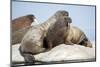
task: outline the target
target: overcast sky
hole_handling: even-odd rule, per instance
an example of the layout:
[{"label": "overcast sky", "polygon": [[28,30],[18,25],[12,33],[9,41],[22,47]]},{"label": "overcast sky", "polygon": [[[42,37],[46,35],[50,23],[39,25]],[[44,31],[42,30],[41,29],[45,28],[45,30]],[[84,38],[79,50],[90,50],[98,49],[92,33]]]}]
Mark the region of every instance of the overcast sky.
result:
[{"label": "overcast sky", "polygon": [[72,25],[79,27],[79,28],[85,32],[85,34],[90,38],[88,39],[95,40],[95,6],[87,6],[73,5],[69,4],[71,5],[65,4],[67,5],[61,4],[53,4],[41,3],[27,2],[17,2],[13,1],[12,4],[12,19],[16,19],[15,18],[29,14],[34,14],[39,22],[40,23],[44,22],[45,21],[50,17],[57,11],[60,10],[64,10],[68,11],[70,16],[72,19]]}]

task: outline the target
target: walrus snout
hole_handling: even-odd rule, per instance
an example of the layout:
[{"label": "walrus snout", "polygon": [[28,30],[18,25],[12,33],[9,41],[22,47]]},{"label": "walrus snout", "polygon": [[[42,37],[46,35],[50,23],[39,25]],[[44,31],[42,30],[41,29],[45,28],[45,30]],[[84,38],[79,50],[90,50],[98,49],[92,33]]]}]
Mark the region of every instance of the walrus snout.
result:
[{"label": "walrus snout", "polygon": [[70,17],[66,17],[65,15],[64,20],[65,23],[66,21],[66,26],[69,27],[70,27],[70,23],[72,23],[72,19]]},{"label": "walrus snout", "polygon": [[26,16],[32,21],[30,22],[34,22],[34,18],[35,20],[36,18],[34,15],[31,14],[29,15]]},{"label": "walrus snout", "polygon": [[72,19],[69,17],[67,17],[66,20],[68,23],[72,23]]}]

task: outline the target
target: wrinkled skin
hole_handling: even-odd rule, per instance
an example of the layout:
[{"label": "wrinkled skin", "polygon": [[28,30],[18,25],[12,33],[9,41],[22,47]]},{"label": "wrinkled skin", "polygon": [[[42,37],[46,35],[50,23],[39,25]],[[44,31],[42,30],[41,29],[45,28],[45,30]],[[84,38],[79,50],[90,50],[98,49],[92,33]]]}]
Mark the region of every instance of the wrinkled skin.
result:
[{"label": "wrinkled skin", "polygon": [[56,46],[60,44],[64,43],[64,38],[65,40],[66,33],[68,30],[70,26],[71,21],[72,22],[71,18],[65,15],[63,16],[58,18],[58,19],[54,25],[48,29],[47,36],[46,35],[47,41],[48,45],[47,43],[49,49],[51,49]]},{"label": "wrinkled skin", "polygon": [[40,25],[32,26],[29,30],[25,35],[22,40],[21,44],[20,49],[19,49],[21,54],[24,58],[26,63],[30,63],[28,64],[33,63],[34,63],[35,60],[34,55],[45,51],[45,50],[44,46],[45,48],[44,44],[43,46],[44,40],[45,39],[48,29],[54,25],[59,19],[59,15],[61,17],[62,15],[63,17],[65,13],[65,16],[68,16],[69,15],[67,11],[57,11],[53,16],[48,19],[48,20],[41,24]]},{"label": "wrinkled skin", "polygon": [[13,45],[19,43],[21,43],[21,41],[26,32],[28,31],[31,26],[31,25],[34,21],[35,17],[34,15],[27,15],[25,16],[19,17],[11,21],[11,44]]},{"label": "wrinkled skin", "polygon": [[76,44],[83,45],[83,46],[92,48],[92,44],[91,43],[83,31],[78,28],[74,26],[70,26],[69,30],[67,31],[69,32],[66,32],[67,35],[65,39],[65,44],[67,44],[71,45]]}]

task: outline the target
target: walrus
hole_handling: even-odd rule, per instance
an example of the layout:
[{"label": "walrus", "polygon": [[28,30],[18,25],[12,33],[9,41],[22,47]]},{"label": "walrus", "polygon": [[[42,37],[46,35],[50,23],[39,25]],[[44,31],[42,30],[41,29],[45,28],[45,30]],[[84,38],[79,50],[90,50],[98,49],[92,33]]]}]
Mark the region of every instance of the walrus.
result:
[{"label": "walrus", "polygon": [[59,21],[61,20],[57,20],[60,22],[58,22],[51,26],[48,30],[47,35],[45,41],[46,39],[46,48],[50,49],[58,45],[63,44],[63,43],[68,45],[72,45],[76,44],[81,45],[92,48],[92,45],[90,41],[87,37],[86,35],[82,30],[75,26],[71,26],[70,23],[72,23],[71,17],[70,19],[69,17],[65,19],[67,20],[65,21],[63,21],[63,23],[68,21],[69,21],[68,25],[67,25],[67,29],[65,31],[64,29],[66,26],[65,27],[66,23],[65,25],[62,25],[62,22]]},{"label": "walrus", "polygon": [[76,44],[86,46],[84,47],[88,47],[92,48],[92,44],[83,31],[78,28],[79,27],[73,26],[70,25],[70,27],[68,31],[66,33],[65,42],[63,43],[70,45]]},{"label": "walrus", "polygon": [[44,23],[34,26],[31,27],[25,35],[22,40],[21,45],[19,49],[21,55],[24,57],[26,64],[28,63],[31,64],[29,63],[34,63],[35,60],[34,55],[40,53],[40,52],[44,52],[45,50],[44,45],[43,47],[43,42],[45,41],[43,41],[46,36],[46,35],[48,28],[49,28],[57,21],[59,17],[63,17],[66,16],[66,18],[69,14],[67,11],[61,10],[59,11],[58,11],[46,21]]},{"label": "walrus", "polygon": [[71,18],[67,16],[66,18],[66,16],[64,17],[61,16],[61,18],[60,16],[54,25],[51,25],[53,26],[49,28],[47,34],[46,38],[47,40],[47,46],[50,50],[51,49],[56,46],[61,44],[64,43],[64,38],[66,37],[66,33],[70,26],[70,22],[71,24],[72,22]]},{"label": "walrus", "polygon": [[31,25],[34,20],[35,19],[37,18],[33,15],[31,13],[30,15],[22,16],[15,19],[11,21],[11,24],[12,32],[15,31],[22,29],[26,27],[31,26]]},{"label": "walrus", "polygon": [[21,43],[21,41],[24,36],[29,29],[31,27],[27,27],[22,29],[21,29],[12,33],[11,34],[11,43],[12,45],[16,45],[17,43]]},{"label": "walrus", "polygon": [[12,46],[14,44],[20,43],[22,39],[25,34],[34,23],[35,21],[36,23],[36,17],[33,15],[27,15],[25,16],[24,16],[17,18],[13,20],[12,19],[11,26],[11,42]]}]

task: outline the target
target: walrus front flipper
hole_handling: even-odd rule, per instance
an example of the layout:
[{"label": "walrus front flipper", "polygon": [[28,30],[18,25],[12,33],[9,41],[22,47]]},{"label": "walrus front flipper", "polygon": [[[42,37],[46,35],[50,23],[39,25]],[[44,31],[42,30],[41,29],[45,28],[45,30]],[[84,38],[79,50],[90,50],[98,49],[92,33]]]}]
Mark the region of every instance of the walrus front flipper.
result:
[{"label": "walrus front flipper", "polygon": [[34,64],[35,60],[34,62],[35,58],[32,56],[34,55],[28,54],[25,53],[24,56],[25,61],[25,65],[30,65]]},{"label": "walrus front flipper", "polygon": [[29,52],[25,53],[27,52],[22,52],[21,47],[20,45],[19,50],[20,54],[24,57],[25,63],[25,65],[31,65],[35,63],[35,59],[33,55],[31,54],[33,53],[27,53]]}]

